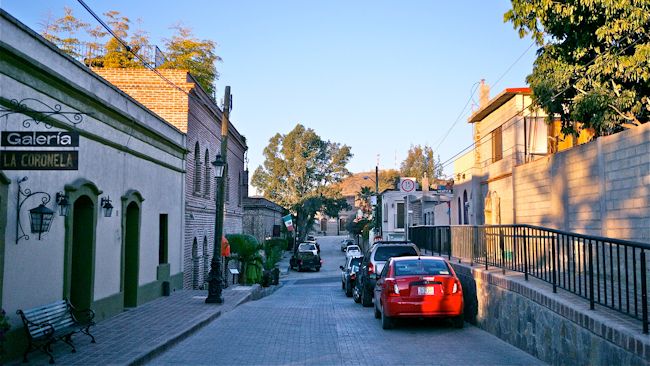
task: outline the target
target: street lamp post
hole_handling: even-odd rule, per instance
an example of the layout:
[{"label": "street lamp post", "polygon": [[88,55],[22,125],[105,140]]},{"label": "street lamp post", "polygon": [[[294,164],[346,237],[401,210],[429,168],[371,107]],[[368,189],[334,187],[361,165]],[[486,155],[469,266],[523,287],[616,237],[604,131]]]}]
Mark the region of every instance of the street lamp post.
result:
[{"label": "street lamp post", "polygon": [[217,156],[213,164],[215,168],[215,175],[217,182],[217,194],[215,198],[216,205],[213,255],[208,276],[208,295],[205,301],[207,303],[223,303],[223,298],[222,294],[223,286],[223,281],[221,265],[221,240],[223,235],[224,211],[224,202],[225,186],[224,181],[227,176],[227,154],[229,115],[231,103],[230,86],[226,86],[225,90],[224,103],[221,125],[221,154]]}]

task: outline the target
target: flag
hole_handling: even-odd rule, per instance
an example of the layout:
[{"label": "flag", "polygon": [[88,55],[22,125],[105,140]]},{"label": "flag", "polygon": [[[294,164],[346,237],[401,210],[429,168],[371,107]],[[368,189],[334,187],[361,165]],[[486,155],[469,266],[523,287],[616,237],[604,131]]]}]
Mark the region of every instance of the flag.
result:
[{"label": "flag", "polygon": [[289,214],[289,215],[282,217],[282,219],[288,231],[293,231],[294,229],[292,219],[292,215]]}]

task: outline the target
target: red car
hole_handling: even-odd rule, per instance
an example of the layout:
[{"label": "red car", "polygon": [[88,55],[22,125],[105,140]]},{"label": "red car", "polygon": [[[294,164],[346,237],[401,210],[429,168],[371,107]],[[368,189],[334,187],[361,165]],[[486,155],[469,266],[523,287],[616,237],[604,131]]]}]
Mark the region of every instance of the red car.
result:
[{"label": "red car", "polygon": [[392,257],[377,278],[374,294],[375,317],[382,320],[383,329],[394,328],[395,318],[447,317],[451,319],[454,326],[461,329],[464,325],[463,314],[464,303],[461,284],[453,269],[444,258],[429,256]]}]

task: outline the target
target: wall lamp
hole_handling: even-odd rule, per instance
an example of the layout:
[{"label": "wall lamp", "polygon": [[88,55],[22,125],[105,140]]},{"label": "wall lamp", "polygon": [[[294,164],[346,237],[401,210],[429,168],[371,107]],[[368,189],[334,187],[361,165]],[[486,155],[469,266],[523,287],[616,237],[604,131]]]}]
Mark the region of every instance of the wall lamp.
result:
[{"label": "wall lamp", "polygon": [[112,216],[113,206],[111,203],[110,196],[105,197],[101,198],[100,206],[103,212],[105,218],[106,217],[110,217]]},{"label": "wall lamp", "polygon": [[70,203],[69,203],[67,195],[66,196],[64,192],[57,192],[55,198],[56,203],[59,207],[59,216],[68,216],[70,207]]},{"label": "wall lamp", "polygon": [[16,214],[16,245],[22,239],[29,240],[29,235],[25,233],[20,220],[20,212],[24,203],[30,198],[37,195],[41,195],[41,203],[36,207],[29,210],[30,228],[30,232],[33,234],[38,234],[38,240],[41,240],[42,233],[49,232],[54,215],[54,211],[46,206],[51,199],[50,194],[41,191],[33,192],[28,188],[23,189],[22,184],[29,179],[25,176],[17,181],[18,185],[18,191],[17,198],[18,202]]}]

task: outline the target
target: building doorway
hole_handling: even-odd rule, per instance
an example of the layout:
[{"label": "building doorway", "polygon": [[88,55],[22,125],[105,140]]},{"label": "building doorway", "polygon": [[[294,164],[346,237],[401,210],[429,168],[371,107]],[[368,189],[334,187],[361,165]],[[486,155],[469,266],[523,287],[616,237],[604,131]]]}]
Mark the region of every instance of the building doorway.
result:
[{"label": "building doorway", "polygon": [[92,300],[93,270],[93,245],[95,234],[94,215],[95,207],[93,202],[88,196],[83,195],[74,202],[73,210],[71,259],[70,266],[70,301],[75,308],[82,309],[87,309],[91,307]]},{"label": "building doorway", "polygon": [[126,211],[125,234],[124,271],[124,307],[137,307],[139,274],[139,253],[140,209],[136,202],[131,202],[127,207]]}]

